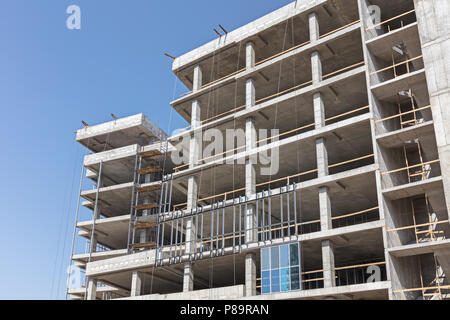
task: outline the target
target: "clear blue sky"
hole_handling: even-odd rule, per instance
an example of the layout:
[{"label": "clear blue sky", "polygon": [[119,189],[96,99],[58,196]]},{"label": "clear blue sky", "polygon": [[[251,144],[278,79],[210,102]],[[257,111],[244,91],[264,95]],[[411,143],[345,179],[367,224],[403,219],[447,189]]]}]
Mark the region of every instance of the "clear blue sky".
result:
[{"label": "clear blue sky", "polygon": [[[0,208],[2,231],[0,235],[0,299],[64,299],[66,279],[65,270],[68,264],[82,156],[87,152],[75,143],[74,131],[81,127],[81,119],[92,125],[111,120],[110,113],[122,117],[143,112],[167,132],[169,123],[169,103],[173,97],[175,79],[171,71],[171,59],[164,56],[163,51],[178,56],[215,38],[213,30],[220,23],[230,31],[287,4],[291,0],[175,0],[169,1],[136,0],[0,0],[0,7],[0,137],[2,150],[0,160]],[[67,30],[66,25],[66,8],[73,4],[79,5],[82,13],[82,30]],[[183,119],[174,114],[173,129],[184,125]],[[181,93],[186,89],[178,82],[176,91]]]}]

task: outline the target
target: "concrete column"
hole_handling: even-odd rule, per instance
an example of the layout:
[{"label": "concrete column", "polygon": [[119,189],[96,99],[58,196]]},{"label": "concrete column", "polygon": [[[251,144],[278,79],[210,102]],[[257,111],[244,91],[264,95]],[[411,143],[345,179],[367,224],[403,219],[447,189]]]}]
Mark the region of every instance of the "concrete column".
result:
[{"label": "concrete column", "polygon": [[245,259],[245,293],[247,297],[254,296],[256,296],[257,292],[256,291],[256,276],[257,272],[256,267],[256,254],[254,253],[247,253]]},{"label": "concrete column", "polygon": [[[256,253],[250,253],[245,255],[245,284],[246,296],[256,296]],[[256,176],[255,167],[257,160],[257,156],[251,156],[246,161],[245,174],[246,197],[253,196],[256,192]],[[246,226],[245,243],[251,243],[257,241],[256,218],[256,208],[254,204],[249,204],[245,213]],[[245,130],[246,134],[246,151],[248,152],[256,148],[256,143],[257,139],[256,134],[255,119],[250,117],[246,119],[246,126]],[[255,85],[253,79],[247,79],[246,84],[246,107],[250,108],[255,105],[256,95]],[[246,68],[249,69],[255,67],[255,48],[253,42],[248,42],[246,45]]]},{"label": "concrete column", "polygon": [[[187,208],[187,210],[195,209],[197,205],[198,193],[198,181],[197,177],[191,176],[188,180]],[[195,237],[196,230],[195,229],[195,224],[189,219],[185,220],[186,226],[186,253],[191,253],[195,252],[196,248]]]},{"label": "concrete column", "polygon": [[255,59],[256,61],[255,54],[255,50],[254,43],[252,42],[247,42],[246,45],[246,69],[253,68],[255,65]]},{"label": "concrete column", "polygon": [[[246,196],[248,197],[253,196],[256,192],[256,175],[255,166],[257,162],[257,156],[250,156],[246,159],[245,170],[245,176]],[[247,204],[246,217],[246,243],[251,243],[257,241],[256,208],[254,204]],[[248,151],[252,150],[256,148],[256,133],[255,122],[254,118],[250,117],[246,119],[246,150]]]},{"label": "concrete column", "polygon": [[133,271],[132,275],[131,292],[131,297],[134,297],[142,295],[142,273],[137,271]]},{"label": "concrete column", "polygon": [[320,188],[319,189],[319,197],[320,215],[321,227],[321,231],[323,231],[332,229],[331,208],[331,204],[329,194],[329,188],[327,187],[322,187]]},{"label": "concrete column", "polygon": [[317,158],[318,178],[323,177],[328,175],[329,174],[328,165],[328,157],[326,145],[326,139],[324,138],[318,138],[316,141],[316,154]]},{"label": "concrete column", "polygon": [[[201,107],[197,99],[192,102],[191,123],[191,128],[195,130],[191,137],[190,142],[189,167],[192,168],[198,165],[198,160],[201,159],[202,149],[202,130],[196,130],[201,124]],[[198,179],[194,176],[189,176],[188,181],[187,206],[187,211],[196,208],[198,196]],[[193,266],[191,262],[187,262],[184,266],[183,288],[183,292],[188,292],[194,290],[194,277]],[[186,222],[186,253],[195,253],[196,245],[194,241],[196,231],[194,225],[189,218]],[[194,68],[193,85],[193,92],[200,90],[202,85],[202,71],[199,65]]]},{"label": "concrete column", "polygon": [[200,66],[198,65],[197,64],[194,68],[193,81],[193,92],[195,92],[201,89],[202,85],[202,70]]},{"label": "concrete column", "polygon": [[97,282],[95,279],[88,279],[87,290],[87,300],[96,300]]},{"label": "concrete column", "polygon": [[325,112],[323,98],[322,94],[319,92],[314,94],[313,99],[314,110],[315,128],[317,129],[321,128],[325,126]]},{"label": "concrete column", "polygon": [[311,55],[312,80],[314,86],[322,81],[322,66],[320,54],[318,51],[314,51]]},{"label": "concrete column", "polygon": [[251,79],[247,79],[246,84],[246,107],[249,108],[254,106],[256,102],[255,88],[254,84],[254,80],[250,78]]},{"label": "concrete column", "polygon": [[310,13],[308,17],[309,19],[309,23],[310,39],[311,43],[315,42],[315,41],[319,40],[320,35],[319,28],[318,15],[314,12],[312,13]]},{"label": "concrete column", "polygon": [[194,290],[194,275],[193,266],[191,262],[187,263],[186,262],[184,266],[183,285],[183,292],[189,292]]},{"label": "concrete column", "polygon": [[[188,210],[194,209],[197,205],[198,191],[198,182],[197,177],[191,176],[188,179],[187,209]],[[186,219],[186,248],[185,253],[194,253],[196,249],[196,243],[191,241],[195,240],[195,225],[190,219]],[[183,291],[186,292],[193,291],[194,287],[194,275],[193,266],[191,262],[184,263]]]},{"label": "concrete column", "polygon": [[325,288],[332,287],[334,287],[336,282],[335,279],[335,267],[334,248],[333,243],[329,240],[324,240],[326,241],[322,241],[322,260],[323,266],[324,286]]}]

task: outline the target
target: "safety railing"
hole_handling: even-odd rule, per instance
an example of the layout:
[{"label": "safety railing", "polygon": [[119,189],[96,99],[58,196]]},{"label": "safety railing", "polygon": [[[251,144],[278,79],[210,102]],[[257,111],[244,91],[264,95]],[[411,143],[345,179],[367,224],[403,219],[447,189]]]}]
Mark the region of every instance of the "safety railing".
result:
[{"label": "safety railing", "polygon": [[[401,28],[405,26],[404,19],[401,19],[410,16],[414,13],[415,13],[415,9],[408,11],[393,17],[385,20],[381,22],[370,26],[365,28],[366,32],[380,27],[386,27],[388,33],[396,29]],[[397,27],[393,27],[393,22],[399,22],[399,26]]]},{"label": "safety railing", "polygon": [[[284,95],[312,84],[312,80],[309,80],[293,87],[257,100],[256,100],[255,104],[259,104],[274,98]],[[200,120],[200,126],[210,122],[223,117],[237,112],[246,108],[246,104],[232,109],[213,116],[204,120]],[[324,80],[331,77],[355,68],[365,65],[365,61],[362,61],[351,65],[329,73],[322,76],[322,80]],[[187,126],[185,129],[191,128],[191,126]]]},{"label": "safety railing", "polygon": [[[419,56],[413,58],[407,59],[404,61],[398,63],[394,63],[393,65],[374,71],[370,73],[370,76],[376,75],[383,72],[392,71],[393,73],[393,78],[389,79],[385,79],[380,82],[382,82],[389,81],[387,80],[395,79],[401,76],[407,75],[413,72],[412,67],[411,69],[410,63],[420,59],[423,59],[423,55],[419,55]],[[398,72],[398,68],[404,66],[405,66],[405,70],[401,70],[404,72]]]},{"label": "safety railing", "polygon": [[[311,43],[309,40],[282,51],[269,57],[259,61],[254,64],[257,66],[274,59],[285,54],[305,46]],[[238,70],[220,78],[212,81],[201,86],[202,89],[210,86],[224,80],[243,72],[247,70],[246,67]],[[352,22],[348,24],[333,30],[324,34],[319,37],[321,39],[338,32],[344,29],[354,25],[360,22],[359,18],[358,20]],[[193,92],[189,91],[182,94],[181,97],[185,96]]]},{"label": "safety railing", "polygon": [[406,232],[414,231],[416,235],[416,243],[421,243],[425,241],[436,241],[441,240],[446,238],[446,234],[445,234],[444,230],[435,230],[434,227],[443,224],[449,224],[450,220],[446,220],[436,221],[425,223],[415,224],[407,226],[387,229],[387,232],[397,232],[408,231]]},{"label": "safety railing", "polygon": [[423,111],[431,108],[431,104],[427,106],[422,107],[415,109],[414,109],[404,112],[394,115],[380,119],[375,120],[375,123],[385,122],[386,121],[398,118],[400,118],[403,116],[413,114],[417,112]]},{"label": "safety railing", "polygon": [[[256,187],[262,187],[277,183],[284,182],[288,185],[292,183],[297,179],[304,176],[317,173],[319,169],[313,169],[307,171],[284,177],[256,184]],[[197,202],[203,202],[208,200],[212,200],[212,202],[222,201],[226,201],[230,195],[234,197],[234,195],[239,193],[245,191],[245,188],[239,188],[230,191],[203,198],[197,200]],[[357,162],[363,160],[369,159],[374,157],[374,153],[367,155],[349,160],[344,161],[334,164],[329,165],[328,168],[335,168]],[[183,203],[174,205],[174,209],[177,210],[187,205],[187,203]]]},{"label": "safety railing", "polygon": [[340,267],[335,267],[336,281],[336,286],[342,286],[382,281],[387,279],[386,270],[386,261],[378,262],[348,266]]},{"label": "safety railing", "polygon": [[[232,252],[246,243],[246,236],[256,231],[256,236],[255,240],[260,243],[277,239],[282,239],[287,236],[289,239],[291,235],[301,235],[321,231],[320,219],[316,220],[301,222],[297,222],[297,213],[295,204],[291,204],[291,214],[289,214],[289,208],[284,208],[281,212],[280,217],[264,218],[260,208],[264,212],[264,205],[262,203],[256,204],[256,227],[251,230],[245,230],[244,222],[245,218],[244,213],[247,211],[241,206],[247,207],[247,203],[241,203],[231,211],[226,212],[225,207],[221,207],[215,206],[215,209],[207,211],[199,210],[192,217],[179,216],[164,222],[170,230],[170,239],[166,239],[162,246],[165,253],[164,258],[174,259],[183,256],[188,245],[194,249],[194,254],[200,253],[202,258],[212,256],[223,253],[225,249],[233,248]],[[369,213],[375,218],[378,207],[367,209],[332,218],[333,223]],[[189,242],[186,237],[183,232],[189,220],[194,226],[195,234]],[[232,228],[229,224],[225,229],[225,221],[233,221]],[[267,199],[268,202],[265,207],[270,211],[271,205],[271,201]],[[290,203],[288,195],[285,195],[286,205]],[[291,199],[295,200],[295,196],[291,195]],[[352,225],[352,223],[344,223],[344,225]],[[365,223],[363,219],[360,223]]]},{"label": "safety railing", "polygon": [[[339,267],[335,267],[335,286],[342,286],[367,283],[382,281],[387,280],[386,267],[386,261],[379,261],[381,262],[376,262]],[[307,271],[301,273],[302,277],[301,278],[302,286],[301,290],[310,290],[324,287],[324,270],[322,269]],[[256,288],[261,290],[261,278],[257,278]]]},{"label": "safety railing", "polygon": [[[418,181],[421,181],[429,179],[435,176],[432,172],[437,171],[441,168],[437,166],[434,170],[432,166],[434,164],[440,163],[440,159],[435,159],[437,160],[433,160],[417,164],[411,165],[401,168],[383,172],[381,172],[381,176],[396,174],[404,172],[410,177],[415,177],[421,179]],[[420,169],[412,174],[408,173],[411,169],[415,169],[418,168]]]},{"label": "safety railing", "polygon": [[[312,130],[315,128],[315,123],[309,123],[311,124],[304,125],[297,128],[286,131],[277,135],[272,136],[258,140],[256,142],[257,148],[265,143],[269,143],[276,139],[283,138],[296,134],[302,131],[307,129]],[[334,116],[325,119],[325,123],[338,120],[354,114],[359,113],[366,110],[369,111],[369,106],[368,105]],[[246,149],[245,145],[219,153],[197,160],[196,165],[198,165],[207,160],[215,159],[222,156],[226,156],[237,151],[241,151]],[[189,167],[189,164],[183,164],[185,165],[178,166],[174,168],[174,172],[179,172],[181,169]]]}]

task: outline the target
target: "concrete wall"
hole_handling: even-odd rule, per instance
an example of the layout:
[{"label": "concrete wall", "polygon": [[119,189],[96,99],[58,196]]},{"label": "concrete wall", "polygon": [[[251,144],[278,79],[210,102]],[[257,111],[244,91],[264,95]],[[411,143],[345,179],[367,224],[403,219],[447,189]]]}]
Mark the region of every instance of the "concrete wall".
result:
[{"label": "concrete wall", "polygon": [[450,61],[450,21],[449,17],[450,13],[450,2],[447,0],[414,0],[415,4],[426,74],[435,128],[437,143],[440,156],[445,195],[447,206],[447,210],[450,209],[450,99],[450,64],[447,62]]}]

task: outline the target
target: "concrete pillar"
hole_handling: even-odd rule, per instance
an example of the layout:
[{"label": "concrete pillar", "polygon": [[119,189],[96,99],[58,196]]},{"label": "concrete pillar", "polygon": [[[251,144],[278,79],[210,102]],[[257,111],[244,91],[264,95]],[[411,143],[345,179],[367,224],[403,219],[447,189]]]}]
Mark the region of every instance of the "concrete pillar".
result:
[{"label": "concrete pillar", "polygon": [[322,81],[322,66],[320,54],[318,51],[314,51],[311,55],[312,80],[314,86]]},{"label": "concrete pillar", "polygon": [[447,212],[450,213],[450,107],[450,66],[448,62],[450,59],[450,39],[448,36],[450,33],[450,22],[448,18],[450,8],[448,0],[414,0],[415,6],[420,38],[422,47],[422,51],[433,118],[439,156],[441,163],[441,174],[443,181],[444,191],[446,202]]},{"label": "concrete pillar", "polygon": [[326,139],[324,138],[318,138],[316,141],[316,152],[317,160],[318,178],[323,177],[328,175],[329,174],[328,165],[328,157],[326,145]]},{"label": "concrete pillar", "polygon": [[315,125],[315,129],[319,129],[325,126],[325,112],[323,98],[322,94],[320,92],[316,93],[315,93],[313,97],[314,113]]},{"label": "concrete pillar", "polygon": [[[197,177],[191,176],[188,180],[187,208],[187,210],[195,209],[197,205],[198,193],[198,181]],[[195,235],[196,231],[195,228],[195,224],[189,219],[185,219],[186,227],[186,253],[194,253],[196,249]]]},{"label": "concrete pillar", "polygon": [[252,42],[247,42],[246,45],[246,69],[253,68],[255,65],[255,50],[254,43]]},{"label": "concrete pillar", "polygon": [[309,19],[309,25],[310,39],[311,43],[315,42],[320,39],[318,38],[320,37],[319,26],[318,15],[314,12],[312,13],[310,13],[308,17]]},{"label": "concrete pillar", "polygon": [[97,282],[95,279],[88,279],[87,288],[87,300],[96,300]]},{"label": "concrete pillar", "polygon": [[334,248],[333,244],[330,240],[322,241],[322,258],[323,268],[324,286],[325,288],[334,287],[336,282],[335,279],[335,267]]},{"label": "concrete pillar", "polygon": [[[256,296],[256,253],[250,253],[245,255],[245,280],[246,296]],[[246,160],[245,171],[245,175],[246,197],[253,196],[256,192],[256,173],[255,168],[257,157],[255,156],[251,156]],[[249,204],[245,213],[246,226],[245,243],[251,243],[257,241],[256,218],[256,208],[254,204]],[[255,119],[250,117],[246,119],[246,126],[245,130],[246,134],[246,151],[248,152],[256,148],[256,143],[257,139],[256,134]],[[250,78],[246,82],[246,107],[250,108],[254,106],[256,102],[256,94],[254,80]],[[249,69],[255,67],[255,48],[253,42],[248,42],[246,45],[246,68]]]},{"label": "concrete pillar", "polygon": [[132,275],[131,292],[130,296],[133,297],[139,296],[142,295],[142,273],[137,271],[133,271]]},{"label": "concrete pillar", "polygon": [[254,80],[250,78],[251,79],[247,79],[246,84],[246,106],[247,108],[252,107],[254,106],[256,102],[254,101],[256,100],[255,95],[255,91]]},{"label": "concrete pillar", "polygon": [[247,253],[245,259],[245,288],[246,292],[245,293],[247,297],[256,296],[257,292],[256,291],[256,276],[257,272],[256,267],[256,254],[254,253]]},{"label": "concrete pillar", "polygon": [[[190,176],[188,180],[187,211],[195,208],[197,204],[198,192],[198,182],[196,177]],[[196,230],[195,229],[195,225],[190,219],[186,219],[186,243],[185,241],[186,248],[185,253],[194,253],[196,249],[195,237]],[[191,262],[186,262],[184,265],[183,290],[185,292],[193,291],[194,287],[194,277],[193,266]]]},{"label": "concrete pillar", "polygon": [[[245,176],[246,196],[248,197],[253,196],[256,192],[256,175],[255,166],[257,162],[257,156],[250,156],[246,159],[245,170]],[[246,219],[246,226],[245,243],[251,243],[257,241],[256,208],[254,204],[248,204],[247,207],[245,219]],[[252,150],[256,148],[256,133],[255,122],[254,118],[250,117],[246,119],[246,150],[248,151]]]},{"label": "concrete pillar", "polygon": [[319,199],[320,213],[321,231],[329,230],[332,229],[331,209],[331,205],[329,193],[329,188],[327,187],[323,187],[319,188]]},{"label": "concrete pillar", "polygon": [[198,65],[197,64],[194,68],[193,81],[193,92],[195,92],[201,89],[202,85],[202,70],[200,66]]},{"label": "concrete pillar", "polygon": [[[201,107],[197,99],[192,102],[191,123],[191,128],[195,131],[191,136],[190,142],[189,165],[190,168],[194,168],[198,164],[198,160],[201,159],[202,149],[202,130],[196,130],[201,124]],[[197,205],[198,193],[198,179],[194,176],[190,176],[188,179],[187,206],[187,210],[195,209]],[[186,219],[186,253],[194,253],[196,248],[195,240],[196,229],[195,231],[195,226],[190,219]],[[188,292],[194,290],[194,277],[193,266],[191,262],[187,262],[184,266],[183,288],[183,292]],[[200,90],[202,86],[202,71],[199,65],[194,68],[193,83],[193,92]]]},{"label": "concrete pillar", "polygon": [[187,263],[186,262],[184,266],[183,285],[183,292],[189,292],[194,290],[194,275],[193,266],[191,262]]}]

